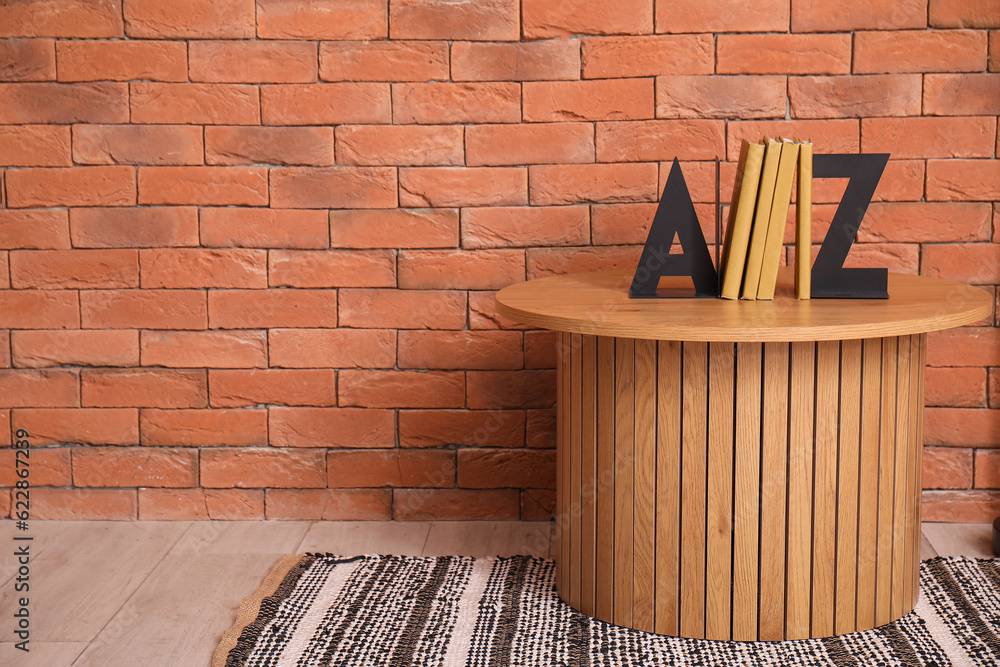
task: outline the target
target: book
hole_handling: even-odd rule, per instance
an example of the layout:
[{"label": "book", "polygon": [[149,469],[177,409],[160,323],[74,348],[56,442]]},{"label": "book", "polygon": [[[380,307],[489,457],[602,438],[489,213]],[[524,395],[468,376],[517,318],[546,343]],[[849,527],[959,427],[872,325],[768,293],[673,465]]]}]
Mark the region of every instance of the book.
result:
[{"label": "book", "polygon": [[764,146],[759,143],[751,143],[744,139],[742,143],[740,157],[729,212],[722,265],[722,280],[721,297],[728,299],[738,299],[743,277],[764,153]]},{"label": "book", "polygon": [[757,300],[773,300],[778,270],[789,208],[799,149],[799,144],[787,139],[782,140],[773,196],[769,213],[757,295]]},{"label": "book", "polygon": [[767,231],[768,220],[772,203],[782,142],[765,138],[764,142],[766,146],[764,156],[748,250],[741,294],[743,299],[755,300],[757,296]]},{"label": "book", "polygon": [[812,143],[807,141],[800,143],[796,205],[796,221],[794,287],[796,299],[811,299],[811,222],[812,184]]}]

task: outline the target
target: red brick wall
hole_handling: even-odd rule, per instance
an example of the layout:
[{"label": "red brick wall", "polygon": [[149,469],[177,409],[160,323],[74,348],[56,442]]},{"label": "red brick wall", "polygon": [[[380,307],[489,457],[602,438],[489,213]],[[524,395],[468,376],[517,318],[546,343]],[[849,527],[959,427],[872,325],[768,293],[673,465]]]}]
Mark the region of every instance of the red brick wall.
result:
[{"label": "red brick wall", "polygon": [[[32,516],[39,518],[327,518],[332,519],[547,518],[553,503],[553,336],[519,327],[495,315],[493,291],[523,279],[570,271],[634,265],[670,160],[679,156],[703,221],[712,220],[715,156],[724,159],[723,182],[730,183],[740,138],[782,133],[812,138],[819,152],[892,152],[891,160],[851,257],[857,263],[967,281],[995,291],[1000,278],[1000,180],[997,123],[1000,105],[1000,9],[993,0],[556,1],[552,0],[39,0],[0,5],[0,445],[19,427],[32,435]],[[933,520],[987,520],[1000,513],[1000,331],[992,317],[974,326],[930,336],[927,382],[925,516]],[[816,188],[817,239],[841,192],[831,182]],[[11,449],[0,464],[0,485],[14,484]]]}]

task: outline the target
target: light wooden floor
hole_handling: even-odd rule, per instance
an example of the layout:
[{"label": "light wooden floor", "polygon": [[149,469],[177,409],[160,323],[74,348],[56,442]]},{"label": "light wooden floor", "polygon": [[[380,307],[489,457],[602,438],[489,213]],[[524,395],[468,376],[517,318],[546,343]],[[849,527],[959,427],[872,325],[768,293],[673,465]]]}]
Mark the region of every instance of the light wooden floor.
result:
[{"label": "light wooden floor", "polygon": [[[32,535],[30,573],[31,653],[14,650],[13,615],[20,594],[14,591],[17,566],[14,556],[14,524],[4,520],[0,524],[0,576],[4,583],[0,592],[0,665],[55,667],[72,666],[125,667],[199,667],[207,665],[223,631],[232,624],[232,610],[257,587],[280,556],[287,553],[330,552],[343,554],[386,553],[409,555],[465,554],[475,556],[525,554],[551,557],[552,524],[533,522],[120,522],[32,522],[28,534]],[[922,559],[940,555],[991,557],[991,530],[988,524],[923,524]]]}]

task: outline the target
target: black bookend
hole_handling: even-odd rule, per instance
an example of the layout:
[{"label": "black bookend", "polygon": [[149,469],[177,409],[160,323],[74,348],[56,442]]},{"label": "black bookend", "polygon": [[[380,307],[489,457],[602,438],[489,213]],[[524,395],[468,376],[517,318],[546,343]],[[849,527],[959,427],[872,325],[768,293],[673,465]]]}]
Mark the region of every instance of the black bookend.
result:
[{"label": "black bookend", "polygon": [[850,178],[848,184],[811,271],[811,298],[888,298],[887,285],[887,268],[844,268],[843,266],[888,160],[890,154],[815,154],[813,158],[813,178]]},{"label": "black bookend", "polygon": [[[629,291],[630,298],[653,298],[684,297],[711,298],[718,297],[718,276],[679,164],[675,157],[672,165]],[[690,277],[693,284],[693,289],[658,289],[662,276]],[[676,235],[682,250],[683,254],[669,254]]]}]

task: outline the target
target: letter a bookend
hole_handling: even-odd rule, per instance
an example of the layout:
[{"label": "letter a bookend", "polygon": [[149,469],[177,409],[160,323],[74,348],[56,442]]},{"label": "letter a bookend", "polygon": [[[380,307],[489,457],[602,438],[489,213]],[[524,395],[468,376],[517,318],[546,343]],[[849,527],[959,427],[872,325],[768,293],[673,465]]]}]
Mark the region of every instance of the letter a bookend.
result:
[{"label": "letter a bookend", "polygon": [[[629,291],[630,298],[651,298],[682,297],[715,298],[719,295],[718,277],[688,189],[679,164],[675,157],[672,165]],[[688,276],[693,280],[694,292],[688,289],[686,293],[665,293],[657,287],[662,276],[684,277]],[[669,254],[676,235],[684,254]]]}]

